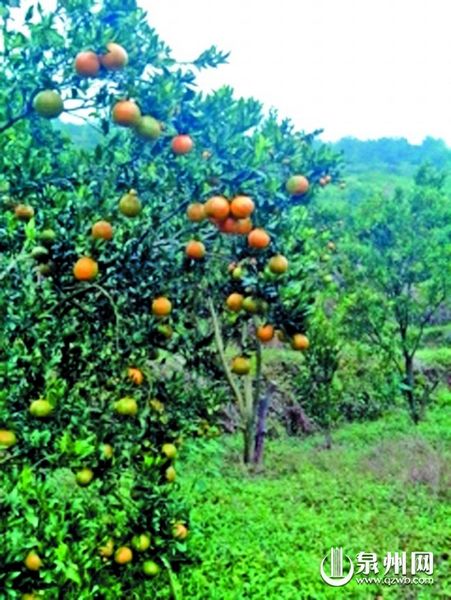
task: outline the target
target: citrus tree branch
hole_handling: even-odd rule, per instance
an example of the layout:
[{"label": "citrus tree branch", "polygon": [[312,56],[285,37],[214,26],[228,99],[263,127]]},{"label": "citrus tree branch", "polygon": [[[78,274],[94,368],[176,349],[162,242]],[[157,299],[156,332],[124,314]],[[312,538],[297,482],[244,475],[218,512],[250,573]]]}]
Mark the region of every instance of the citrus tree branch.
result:
[{"label": "citrus tree branch", "polygon": [[224,371],[228,382],[236,398],[241,413],[244,417],[246,408],[244,399],[242,394],[234,379],[226,358],[223,340],[217,314],[214,307],[212,299],[209,297],[207,304],[212,319],[216,344]]}]

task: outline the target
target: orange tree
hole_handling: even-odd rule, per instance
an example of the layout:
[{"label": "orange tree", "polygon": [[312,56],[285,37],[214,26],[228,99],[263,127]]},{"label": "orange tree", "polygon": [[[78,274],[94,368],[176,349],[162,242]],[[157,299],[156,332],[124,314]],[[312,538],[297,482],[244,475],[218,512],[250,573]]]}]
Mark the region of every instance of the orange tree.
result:
[{"label": "orange tree", "polygon": [[[174,461],[180,434],[195,414],[207,416],[212,409],[211,383],[221,372],[211,350],[212,339],[237,341],[236,330],[251,332],[243,316],[223,315],[231,327],[221,336],[218,312],[229,291],[255,296],[258,311],[270,310],[262,323],[282,327],[288,336],[305,331],[306,302],[313,291],[302,281],[310,259],[296,272],[283,276],[285,262],[279,258],[264,269],[271,256],[281,253],[286,239],[288,255],[304,251],[305,207],[320,178],[334,168],[333,157],[310,136],[296,133],[288,122],[279,122],[274,114],[264,117],[257,101],[235,100],[227,88],[205,98],[194,90],[195,70],[220,64],[226,58],[213,47],[189,65],[178,65],[133,1],[66,0],[49,15],[35,2],[18,30],[13,1],[3,3],[0,12],[4,48],[1,55],[0,106],[2,219],[1,224],[0,301],[2,317],[0,419],[2,569],[0,583],[12,599],[34,590],[47,598],[138,597],[174,586],[173,571],[186,551],[188,511],[176,493]],[[240,226],[242,235],[226,236],[221,213],[215,226],[191,224],[184,215],[188,205],[217,196],[253,198],[252,233],[245,218],[247,201],[238,202],[231,227]],[[93,129],[92,150],[79,149],[51,123],[64,111],[88,120]],[[240,262],[230,276],[221,260]],[[250,348],[242,334],[244,367]],[[309,191],[303,178],[286,182],[293,173],[308,177]],[[254,229],[267,228],[271,244],[265,249],[267,237]],[[304,348],[306,339],[297,336],[292,343]],[[271,337],[268,326],[258,336]],[[258,377],[251,390],[258,397]],[[212,300],[205,304],[202,291]]]}]

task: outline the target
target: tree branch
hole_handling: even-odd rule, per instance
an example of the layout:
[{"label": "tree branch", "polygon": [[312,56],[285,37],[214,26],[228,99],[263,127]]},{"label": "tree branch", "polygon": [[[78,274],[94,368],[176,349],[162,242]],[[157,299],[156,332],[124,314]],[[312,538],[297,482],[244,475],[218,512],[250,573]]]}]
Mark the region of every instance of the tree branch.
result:
[{"label": "tree branch", "polygon": [[246,408],[244,399],[240,390],[233,378],[233,376],[225,355],[225,351],[218,318],[211,298],[209,298],[207,303],[213,324],[216,344],[227,380],[236,398],[240,411],[243,416],[245,415]]}]

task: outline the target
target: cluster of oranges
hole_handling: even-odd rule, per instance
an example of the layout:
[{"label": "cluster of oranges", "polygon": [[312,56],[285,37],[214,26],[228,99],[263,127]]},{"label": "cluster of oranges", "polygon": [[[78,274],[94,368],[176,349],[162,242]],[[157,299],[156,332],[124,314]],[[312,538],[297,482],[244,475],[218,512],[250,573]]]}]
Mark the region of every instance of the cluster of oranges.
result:
[{"label": "cluster of oranges", "polygon": [[[102,72],[119,71],[126,67],[129,61],[127,50],[117,43],[111,42],[106,45],[107,53],[99,54],[91,50],[79,52],[75,57],[74,68],[78,76],[84,78],[94,78],[99,76]],[[120,126],[131,128],[141,137],[145,139],[155,140],[161,136],[164,125],[151,115],[143,115],[138,104],[133,99],[126,97],[115,102],[112,108],[111,115],[113,122]],[[33,99],[33,107],[36,113],[45,118],[52,119],[58,117],[64,110],[64,103],[59,93],[53,89],[46,89],[39,92]],[[194,143],[189,135],[183,134],[174,136],[171,142],[171,148],[175,155],[187,154],[193,149]]]},{"label": "cluster of oranges", "polygon": [[[247,247],[257,250],[264,250],[270,246],[271,242],[270,236],[265,229],[253,226],[252,215],[255,210],[255,203],[251,197],[244,195],[238,195],[229,200],[223,196],[214,196],[208,199],[205,203],[197,202],[189,204],[186,211],[187,218],[191,221],[197,223],[209,219],[221,233],[231,235],[236,234],[247,235]],[[233,292],[226,298],[226,307],[233,312],[245,311],[251,314],[259,313],[263,303],[251,296],[246,297],[237,292]],[[285,186],[288,193],[294,196],[303,196],[309,191],[309,181],[304,175],[293,175],[287,181]],[[274,275],[283,275],[288,269],[289,264],[286,257],[280,253],[268,258],[267,269]],[[206,253],[205,245],[200,241],[192,239],[186,244],[185,253],[190,259],[197,260],[203,259]],[[232,360],[231,370],[238,375],[244,375],[250,373],[251,365],[249,358],[238,356]],[[270,342],[275,336],[275,326],[269,323],[265,323],[257,327],[256,336],[263,343]],[[291,347],[296,350],[306,350],[310,343],[304,334],[298,333],[291,337]],[[242,267],[233,262],[229,269],[234,280],[239,280],[242,276]],[[285,340],[283,332],[279,331],[279,339]]]},{"label": "cluster of oranges", "polygon": [[[108,538],[98,550],[99,555],[106,561],[111,558],[119,565],[125,565],[131,563],[134,559],[135,552],[141,554],[145,553],[152,548],[152,535],[148,532],[132,536],[130,545],[121,545],[116,548],[113,538]],[[36,550],[30,550],[23,561],[28,571],[39,572],[44,565],[44,561]],[[184,541],[187,537],[189,532],[185,524],[181,521],[174,523],[172,530],[172,534],[175,539],[179,541]],[[158,575],[161,569],[160,565],[156,562],[152,560],[145,560],[142,564],[142,570],[145,575],[152,577]],[[34,598],[34,595],[25,595],[24,597]]]},{"label": "cluster of oranges", "polygon": [[[130,545],[120,545],[116,548],[113,538],[107,539],[98,549],[99,555],[105,560],[112,559],[119,565],[125,565],[133,561],[135,552],[139,553],[152,552],[153,547],[151,534],[147,531],[132,537]],[[177,455],[177,449],[175,445],[167,442],[162,445],[159,457],[156,464],[162,464],[165,469],[165,478],[168,483],[174,482],[176,478],[176,473],[173,463]],[[42,418],[49,416],[54,409],[47,400],[40,399],[33,402],[30,406],[30,413],[34,416]],[[124,416],[134,416],[137,412],[137,403],[131,398],[124,398],[115,403],[116,412]],[[26,568],[30,571],[38,572],[46,563],[36,550],[30,550],[25,557],[24,562]],[[88,487],[95,477],[93,470],[88,467],[83,467],[75,473],[75,480],[80,487]],[[16,435],[11,431],[0,429],[0,450],[9,448],[17,443]],[[176,521],[172,527],[172,535],[175,540],[182,541],[188,537],[189,531],[186,525],[181,521]],[[152,560],[144,560],[142,564],[143,573],[148,576],[157,576],[161,569],[159,564]],[[143,371],[135,367],[130,367],[127,372],[128,377],[135,385],[141,385],[144,379]],[[114,454],[114,448],[109,444],[103,444],[102,455],[104,459],[112,459]]]},{"label": "cluster of oranges", "polygon": [[[221,233],[227,234],[246,235],[249,247],[257,249],[265,249],[270,243],[270,236],[263,228],[253,228],[251,216],[255,209],[254,201],[249,196],[239,195],[229,200],[222,196],[213,196],[204,203],[197,202],[189,204],[186,211],[188,219],[193,222],[199,222],[209,219]],[[194,260],[203,258],[205,254],[205,246],[200,242],[192,240],[186,246],[186,255]]]}]

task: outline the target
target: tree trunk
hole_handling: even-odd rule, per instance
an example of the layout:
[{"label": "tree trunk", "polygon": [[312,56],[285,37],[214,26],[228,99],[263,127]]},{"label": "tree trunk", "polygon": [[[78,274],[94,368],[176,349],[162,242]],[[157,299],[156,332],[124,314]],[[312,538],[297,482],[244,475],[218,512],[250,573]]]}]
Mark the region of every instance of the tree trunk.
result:
[{"label": "tree trunk", "polygon": [[255,464],[261,464],[263,459],[263,453],[266,430],[266,421],[269,405],[269,395],[265,393],[258,403],[257,415],[257,419],[255,439],[254,455],[253,460]]},{"label": "tree trunk", "polygon": [[276,384],[271,380],[267,382],[267,388],[264,395],[261,398],[257,399],[258,403],[257,407],[255,439],[253,460],[255,464],[261,464],[263,461],[263,455],[265,438],[267,430],[266,429],[266,424],[267,416],[272,397],[276,389]]},{"label": "tree trunk", "polygon": [[419,421],[419,415],[416,404],[414,390],[414,378],[413,357],[409,354],[405,353],[405,373],[404,382],[405,386],[403,389],[404,395],[407,401],[410,414],[411,418],[415,425],[417,425]]},{"label": "tree trunk", "polygon": [[252,456],[254,433],[254,426],[253,419],[248,418],[245,423],[243,431],[244,441],[244,445],[243,460],[245,464],[250,464],[252,461]]},{"label": "tree trunk", "polygon": [[324,433],[325,437],[325,440],[324,445],[325,449],[330,450],[332,447],[332,438],[330,426],[327,426],[327,427]]}]

